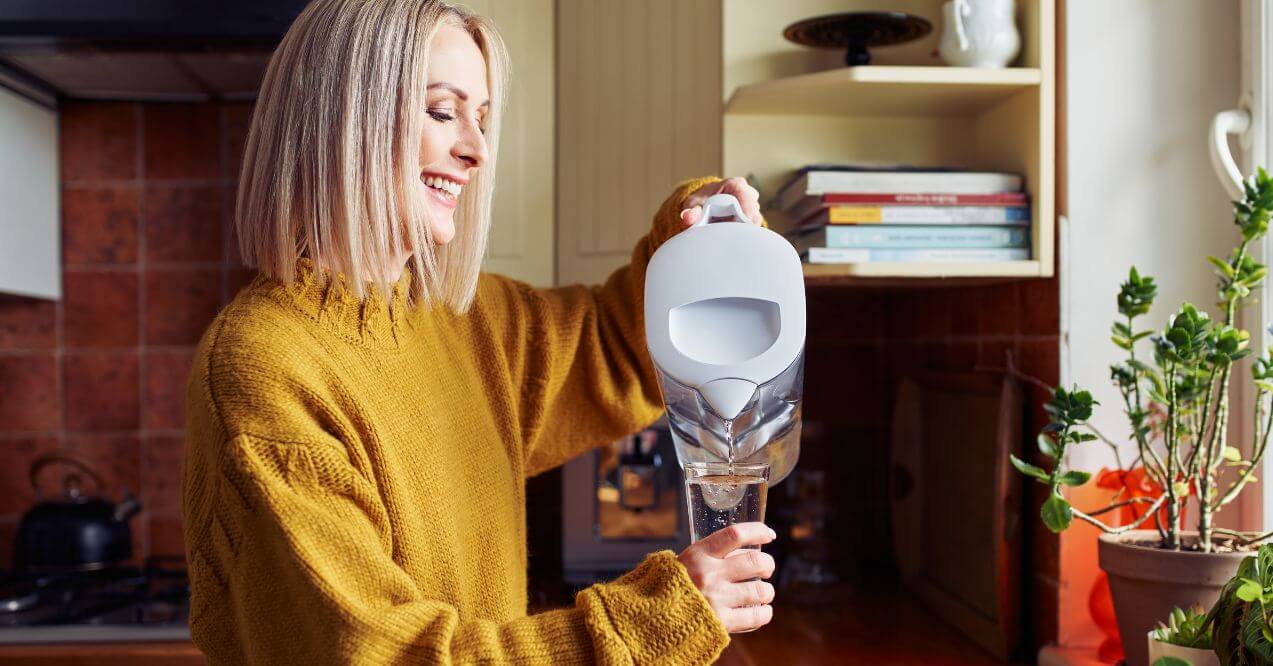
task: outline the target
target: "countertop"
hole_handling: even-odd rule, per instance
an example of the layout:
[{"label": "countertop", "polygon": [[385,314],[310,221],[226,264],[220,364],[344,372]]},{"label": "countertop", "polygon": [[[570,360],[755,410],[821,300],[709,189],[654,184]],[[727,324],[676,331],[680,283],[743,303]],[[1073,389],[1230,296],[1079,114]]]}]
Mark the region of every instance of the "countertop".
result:
[{"label": "countertop", "polygon": [[[734,635],[718,663],[724,666],[746,666],[840,664],[940,664],[952,666],[987,666],[1000,664],[965,638],[900,593],[855,593],[827,606],[815,607],[783,602],[781,598],[775,603],[775,618],[769,625],[751,633]],[[51,665],[191,665],[205,663],[201,654],[189,641],[158,643],[121,643],[0,646],[0,666],[37,663]]]},{"label": "countertop", "polygon": [[845,596],[835,604],[821,607],[800,606],[776,600],[774,618],[769,625],[750,633],[734,635],[718,663],[724,666],[745,666],[837,664],[863,664],[977,666],[1002,664],[900,593],[860,593]]}]

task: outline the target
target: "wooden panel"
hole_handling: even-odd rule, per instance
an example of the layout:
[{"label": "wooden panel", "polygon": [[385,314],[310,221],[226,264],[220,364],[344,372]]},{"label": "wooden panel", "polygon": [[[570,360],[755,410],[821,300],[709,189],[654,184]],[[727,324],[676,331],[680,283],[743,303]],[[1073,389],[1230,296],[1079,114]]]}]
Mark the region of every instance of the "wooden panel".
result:
[{"label": "wooden panel", "polygon": [[1022,395],[1014,380],[989,374],[932,375],[918,381],[902,380],[895,409],[891,458],[893,485],[891,497],[898,568],[904,583],[931,609],[1002,660],[1011,657],[1019,639],[1021,478],[1009,464],[1008,455],[1019,452],[1022,424]]},{"label": "wooden panel", "polygon": [[557,283],[599,282],[628,259],[634,242],[649,229],[653,213],[678,182],[691,177],[720,173],[721,147],[721,11],[720,0],[657,0],[636,3],[617,0],[559,0],[557,19],[557,69],[558,91],[557,138],[558,171]]},{"label": "wooden panel", "polygon": [[543,286],[552,285],[554,272],[554,121],[554,0],[467,0],[464,4],[495,21],[510,52],[511,70],[510,100],[502,131],[492,215],[492,229],[484,269]]}]

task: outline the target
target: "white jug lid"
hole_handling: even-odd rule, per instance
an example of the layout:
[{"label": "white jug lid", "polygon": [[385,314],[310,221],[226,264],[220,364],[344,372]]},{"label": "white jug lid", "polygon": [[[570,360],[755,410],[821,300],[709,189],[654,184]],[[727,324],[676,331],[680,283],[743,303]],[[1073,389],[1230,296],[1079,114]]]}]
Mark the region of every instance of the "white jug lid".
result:
[{"label": "white jug lid", "polygon": [[742,410],[758,387],[786,370],[803,349],[806,331],[804,280],[799,256],[791,244],[778,233],[747,223],[708,223],[724,214],[746,222],[736,198],[720,194],[707,199],[699,223],[669,239],[655,253],[648,265],[645,286],[645,323],[647,344],[654,363],[678,382],[696,388],[722,418],[732,419]]}]

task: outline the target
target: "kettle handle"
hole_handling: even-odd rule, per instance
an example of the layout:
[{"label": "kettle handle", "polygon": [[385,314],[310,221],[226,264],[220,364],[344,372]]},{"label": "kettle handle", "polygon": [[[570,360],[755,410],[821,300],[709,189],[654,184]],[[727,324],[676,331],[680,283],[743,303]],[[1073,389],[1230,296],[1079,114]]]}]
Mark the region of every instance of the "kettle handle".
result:
[{"label": "kettle handle", "polygon": [[39,456],[33,461],[29,473],[29,480],[32,488],[38,498],[40,494],[38,482],[38,476],[45,467],[55,463],[63,463],[76,468],[85,473],[94,483],[94,494],[101,494],[103,483],[101,477],[85,462],[68,454],[60,452],[50,452]]},{"label": "kettle handle", "polygon": [[700,219],[692,226],[696,227],[708,224],[713,217],[733,217],[737,222],[750,223],[749,219],[745,216],[737,199],[731,194],[718,193],[710,197],[704,202]]}]

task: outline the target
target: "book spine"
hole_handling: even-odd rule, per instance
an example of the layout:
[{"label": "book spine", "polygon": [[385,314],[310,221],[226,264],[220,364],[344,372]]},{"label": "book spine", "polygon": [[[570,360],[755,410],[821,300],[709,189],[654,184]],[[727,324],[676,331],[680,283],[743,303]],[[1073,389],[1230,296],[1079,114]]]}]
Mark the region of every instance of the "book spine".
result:
[{"label": "book spine", "polygon": [[906,194],[938,192],[952,194],[991,194],[1022,191],[1022,180],[1019,175],[1002,173],[975,173],[959,172],[937,173],[907,172],[825,172],[811,171],[805,175],[804,194],[824,194],[842,192],[881,194]]},{"label": "book spine", "polygon": [[903,193],[876,194],[870,193],[827,193],[818,198],[818,203],[827,205],[842,204],[894,205],[903,206],[1024,206],[1029,202],[1025,192],[1006,192],[994,194]]},{"label": "book spine", "polygon": [[1029,242],[1028,229],[1023,227],[971,227],[949,226],[834,226],[825,228],[825,247],[832,248],[1019,248],[1027,247]]},{"label": "book spine", "polygon": [[1007,224],[1029,222],[1029,210],[1023,206],[834,206],[827,209],[827,221],[831,224]]},{"label": "book spine", "polygon": [[807,250],[807,259],[809,263],[850,263],[873,262],[948,261],[1012,261],[1027,260],[1030,252],[1026,249],[885,249],[812,247]]}]

